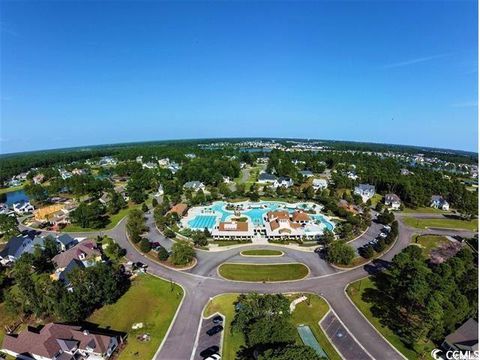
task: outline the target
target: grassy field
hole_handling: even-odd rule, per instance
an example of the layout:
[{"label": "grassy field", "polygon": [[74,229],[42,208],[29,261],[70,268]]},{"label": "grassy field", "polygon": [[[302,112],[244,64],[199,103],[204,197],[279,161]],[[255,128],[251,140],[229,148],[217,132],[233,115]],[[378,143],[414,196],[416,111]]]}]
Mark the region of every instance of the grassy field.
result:
[{"label": "grassy field", "polygon": [[309,269],[304,265],[299,263],[287,264],[275,264],[271,265],[255,264],[244,264],[224,263],[219,268],[220,275],[230,280],[247,281],[254,281],[258,282],[265,281],[281,281],[301,279],[308,275]]},{"label": "grassy field", "polygon": [[126,216],[127,216],[129,211],[136,208],[140,208],[142,205],[133,205],[123,209],[122,209],[116,214],[110,216],[109,223],[103,228],[98,229],[86,228],[82,228],[81,226],[74,224],[69,224],[64,228],[63,232],[92,232],[105,230],[109,230],[113,228]]},{"label": "grassy field", "polygon": [[427,258],[432,250],[439,247],[440,246],[449,242],[449,241],[446,237],[437,235],[426,235],[422,236],[418,235],[415,235],[412,239],[412,243],[417,244],[422,248],[422,252]]},{"label": "grassy field", "polygon": [[[297,305],[295,310],[292,315],[292,320],[295,326],[302,324],[309,325],[316,338],[331,360],[340,360],[341,358],[335,350],[328,339],[319,326],[318,323],[323,316],[327,313],[329,308],[327,303],[321,298],[315,295],[308,295],[310,300],[310,306],[307,302],[303,302]],[[237,352],[245,342],[243,334],[239,332],[230,332],[230,326],[235,314],[234,302],[237,300],[239,294],[223,294],[211,300],[205,309],[204,316],[209,317],[217,312],[221,313],[225,316],[223,349],[222,359],[227,360],[234,360]],[[297,343],[302,344],[301,338],[297,335]],[[298,296],[289,295],[292,299]]]},{"label": "grassy field", "polygon": [[[292,320],[295,326],[298,326],[302,324],[309,326],[318,342],[328,356],[330,360],[341,360],[341,358],[325,334],[319,326],[319,322],[329,310],[327,302],[317,295],[310,294],[306,294],[310,301],[304,301],[296,305],[296,307],[292,315]],[[299,335],[297,335],[297,344],[302,345],[303,343]],[[298,298],[296,294],[293,298]]]},{"label": "grassy field", "polygon": [[2,194],[6,193],[20,190],[24,188],[24,185],[19,185],[19,186],[4,188],[0,188],[0,194]]},{"label": "grassy field", "polygon": [[430,353],[436,346],[431,342],[417,344],[415,351],[405,346],[405,345],[395,333],[387,327],[382,325],[379,319],[373,316],[371,309],[371,304],[366,302],[362,299],[362,295],[365,290],[366,289],[375,287],[370,278],[365,278],[350,284],[347,288],[347,293],[358,308],[367,318],[374,327],[398,350],[406,357],[413,360],[414,359],[427,358]]},{"label": "grassy field", "polygon": [[[164,337],[183,296],[183,290],[179,286],[158,278],[148,275],[141,275],[133,281],[130,289],[114,304],[105,306],[93,313],[87,320],[102,327],[109,327],[113,330],[128,332],[127,345],[120,354],[119,359],[148,359],[152,358]],[[141,342],[136,339],[137,335],[147,333],[152,337],[149,342]],[[141,322],[145,325],[142,329],[132,330],[132,324]]]},{"label": "grassy field", "polygon": [[441,214],[448,213],[448,212],[443,210],[429,207],[421,207],[414,209],[410,208],[406,208],[402,211],[405,213],[422,213]]},{"label": "grassy field", "polygon": [[256,250],[247,250],[241,251],[241,253],[240,254],[244,256],[282,256],[283,254],[283,252],[278,250],[262,249],[258,249]]},{"label": "grassy field", "polygon": [[235,360],[237,351],[239,350],[241,346],[246,344],[242,332],[231,332],[230,327],[234,317],[235,313],[234,303],[237,299],[239,294],[222,294],[212,299],[205,309],[204,314],[205,317],[209,317],[217,312],[221,313],[225,316],[223,348],[222,359],[227,360]]},{"label": "grassy field", "polygon": [[421,228],[441,228],[464,229],[473,231],[477,231],[478,227],[478,220],[476,219],[468,221],[464,220],[445,218],[430,218],[432,219],[425,218],[421,218],[405,217],[403,220],[405,224],[412,227]]}]

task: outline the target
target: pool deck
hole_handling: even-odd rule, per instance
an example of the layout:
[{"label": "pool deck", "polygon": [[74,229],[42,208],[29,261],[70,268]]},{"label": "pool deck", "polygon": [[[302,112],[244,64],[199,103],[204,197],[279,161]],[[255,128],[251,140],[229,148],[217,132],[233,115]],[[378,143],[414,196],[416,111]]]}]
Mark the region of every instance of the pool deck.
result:
[{"label": "pool deck", "polygon": [[[281,210],[287,211],[291,213],[297,210],[315,211],[315,214],[310,214],[315,223],[310,223],[305,226],[305,231],[308,233],[322,232],[326,228],[334,229],[334,225],[330,218],[320,212],[324,206],[310,202],[289,203],[278,201],[268,201],[252,202],[248,201],[236,203],[230,203],[222,201],[216,201],[209,205],[203,206],[198,206],[190,208],[185,216],[181,220],[182,227],[194,230],[203,230],[205,227],[211,230],[217,226],[221,222],[227,221],[234,217],[247,217],[250,224],[257,228],[265,228],[264,216],[268,211]],[[208,217],[217,217],[213,223]],[[235,208],[231,210],[225,208],[230,205]]]}]

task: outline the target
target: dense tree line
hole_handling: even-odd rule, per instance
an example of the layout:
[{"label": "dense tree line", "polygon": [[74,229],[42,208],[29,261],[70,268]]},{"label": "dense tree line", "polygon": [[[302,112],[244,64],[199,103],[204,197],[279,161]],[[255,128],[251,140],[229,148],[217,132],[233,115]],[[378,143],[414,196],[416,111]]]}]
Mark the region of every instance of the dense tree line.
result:
[{"label": "dense tree line", "polygon": [[374,304],[372,311],[409,346],[413,348],[416,343],[425,339],[429,339],[440,342],[466,320],[470,317],[477,318],[478,298],[477,294],[478,286],[478,269],[472,252],[465,247],[454,256],[439,265],[429,264],[424,257],[420,248],[416,246],[410,246],[395,256],[389,269],[374,276],[375,289],[368,290],[363,296]]},{"label": "dense tree line", "polygon": [[91,267],[75,269],[67,275],[72,290],[68,290],[64,283],[52,280],[49,274],[52,269],[39,266],[39,263],[49,264],[49,254],[24,255],[16,261],[12,271],[15,285],[9,288],[4,295],[7,311],[18,316],[26,316],[32,314],[40,318],[52,318],[58,321],[80,321],[89,316],[92,311],[104,305],[113,303],[128,289],[129,283],[128,279],[116,268],[103,263],[98,263]]}]

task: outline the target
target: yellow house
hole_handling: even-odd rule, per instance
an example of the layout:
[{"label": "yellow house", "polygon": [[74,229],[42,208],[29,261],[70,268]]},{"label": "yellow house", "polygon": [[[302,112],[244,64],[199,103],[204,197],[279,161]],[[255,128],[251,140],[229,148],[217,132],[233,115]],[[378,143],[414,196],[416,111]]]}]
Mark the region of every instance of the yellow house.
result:
[{"label": "yellow house", "polygon": [[54,204],[41,208],[40,208],[34,211],[34,217],[36,221],[47,221],[53,218],[57,212],[58,212],[64,209],[64,204]]}]

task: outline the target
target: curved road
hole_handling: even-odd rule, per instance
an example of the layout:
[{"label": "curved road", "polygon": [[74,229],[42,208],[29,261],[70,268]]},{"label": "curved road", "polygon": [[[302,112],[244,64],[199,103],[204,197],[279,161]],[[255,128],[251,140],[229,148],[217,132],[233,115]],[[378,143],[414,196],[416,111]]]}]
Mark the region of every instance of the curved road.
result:
[{"label": "curved road", "polygon": [[[369,266],[343,271],[334,270],[314,253],[282,248],[285,253],[284,258],[272,258],[272,262],[295,260],[307,264],[311,269],[311,275],[304,280],[275,283],[258,283],[234,282],[219,278],[216,273],[217,266],[226,261],[238,261],[240,249],[234,249],[215,252],[197,251],[198,265],[188,272],[167,268],[151,260],[136,250],[126,237],[125,226],[126,219],[123,219],[115,228],[103,233],[112,237],[127,250],[127,258],[132,261],[140,261],[148,265],[150,273],[180,284],[185,292],[184,298],[175,320],[163,344],[155,356],[155,359],[181,360],[190,359],[194,350],[197,332],[203,309],[210,298],[216,295],[229,292],[250,292],[271,293],[294,292],[312,292],[324,297],[349,331],[366,352],[375,359],[403,359],[376,331],[349,300],[344,290],[349,283],[367,276]],[[432,231],[409,228],[399,221],[399,237],[392,247],[381,259],[389,261],[404,248],[410,244],[410,239],[414,233],[435,233],[443,235],[452,235],[451,230],[437,230]],[[149,240],[160,242],[169,249],[172,242],[161,235],[155,228],[151,214],[147,214],[147,224],[149,228]],[[471,236],[472,232],[456,231],[454,235]],[[73,236],[92,236],[98,233],[78,233]],[[279,248],[276,246],[262,245],[257,248]],[[250,258],[241,258],[245,262]],[[401,221],[401,215],[396,218]],[[357,240],[364,242],[365,238]]]}]

